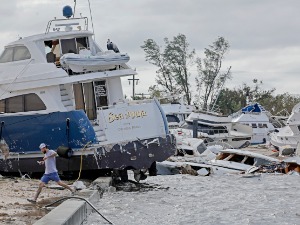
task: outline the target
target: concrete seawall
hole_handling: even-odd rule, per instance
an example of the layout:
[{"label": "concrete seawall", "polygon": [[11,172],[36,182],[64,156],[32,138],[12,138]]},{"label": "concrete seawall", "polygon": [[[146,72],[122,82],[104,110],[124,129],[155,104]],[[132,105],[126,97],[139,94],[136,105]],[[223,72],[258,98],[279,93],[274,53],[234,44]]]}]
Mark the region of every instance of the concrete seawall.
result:
[{"label": "concrete seawall", "polygon": [[[85,200],[74,199],[70,199],[65,201],[58,206],[52,210],[41,219],[34,223],[34,225],[80,225],[87,219],[88,215],[92,212],[92,208]],[[100,200],[100,192],[97,190],[92,190],[86,189],[81,191],[75,196],[84,198],[94,205]],[[94,186],[98,186],[102,190],[107,190],[111,183],[111,178],[99,178],[92,182]]]}]

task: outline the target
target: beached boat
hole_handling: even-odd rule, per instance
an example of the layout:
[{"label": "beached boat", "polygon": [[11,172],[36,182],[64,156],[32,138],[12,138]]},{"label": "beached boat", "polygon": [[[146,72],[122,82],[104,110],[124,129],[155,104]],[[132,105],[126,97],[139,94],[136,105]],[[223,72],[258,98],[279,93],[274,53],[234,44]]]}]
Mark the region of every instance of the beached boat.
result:
[{"label": "beached boat", "polygon": [[[84,48],[89,50],[92,56],[102,55],[103,51],[94,41],[92,32],[88,31],[88,21],[86,17],[76,18],[69,15],[68,19],[56,19],[49,22],[45,33],[23,38],[6,45],[4,51],[0,57],[0,119],[1,123],[0,140],[1,153],[0,166],[0,171],[11,172],[43,172],[44,168],[35,161],[42,159],[42,155],[38,147],[41,142],[45,142],[52,149],[57,149],[61,157],[56,158],[58,170],[62,172],[77,171],[93,171],[94,174],[105,169],[109,170],[116,169],[122,171],[129,169],[137,170],[150,168],[157,161],[162,161],[175,153],[175,143],[173,135],[169,134],[167,121],[164,113],[159,103],[156,99],[141,101],[129,101],[124,98],[121,81],[121,77],[133,75],[137,73],[126,64],[120,64],[113,61],[114,68],[98,67],[96,71],[88,66],[81,72],[74,74],[73,68],[64,68],[60,63],[60,59],[70,52],[77,54]],[[84,62],[87,63],[87,57]]]},{"label": "beached boat", "polygon": [[221,152],[217,155],[215,159],[211,160],[212,169],[212,173],[216,174],[233,173],[239,173],[248,171],[249,169],[254,167],[258,167],[262,165],[268,165],[273,164],[279,162],[279,160],[275,158],[263,155],[263,154],[256,153],[249,151],[237,149],[227,149],[219,151]]},{"label": "beached boat", "polygon": [[[251,127],[237,122],[232,122],[232,118],[229,116],[223,116],[219,114],[210,112],[194,111],[189,116],[185,121],[183,125],[174,132],[175,136],[180,135],[187,137],[194,137],[203,138],[207,140],[207,141],[224,142],[233,148],[239,148],[248,146],[250,144],[253,132]],[[196,122],[196,128],[197,132],[198,133],[194,134],[194,122]]]},{"label": "beached boat", "polygon": [[182,98],[181,96],[180,101],[173,101],[169,103],[160,104],[165,113],[168,121],[169,128],[172,129],[178,128],[180,126],[184,123],[186,118],[196,109],[195,106],[191,105],[184,104],[183,97]]},{"label": "beached boat", "polygon": [[251,144],[260,144],[265,143],[270,140],[268,134],[276,129],[272,123],[271,123],[269,115],[267,111],[258,103],[252,103],[254,104],[249,104],[238,112],[232,115],[232,122],[239,122],[248,126],[252,127],[253,131],[253,135],[251,140]]},{"label": "beached boat", "polygon": [[[195,156],[188,155],[176,157],[171,157],[167,160],[162,162],[157,163],[158,174],[173,174],[182,173],[182,171],[186,171],[183,173],[189,173],[193,175],[226,174],[238,174],[257,171],[261,166],[273,166],[277,167],[280,162],[278,159],[249,151],[237,149],[224,149],[218,150],[218,154],[214,155],[214,153],[208,149],[199,155]],[[213,158],[211,157],[216,156]]]},{"label": "beached boat", "polygon": [[300,102],[293,107],[292,112],[287,121],[286,126],[279,128],[275,129],[272,133],[269,134],[270,138],[270,143],[276,148],[281,151],[285,149],[291,149],[296,150],[297,146],[300,142]]}]

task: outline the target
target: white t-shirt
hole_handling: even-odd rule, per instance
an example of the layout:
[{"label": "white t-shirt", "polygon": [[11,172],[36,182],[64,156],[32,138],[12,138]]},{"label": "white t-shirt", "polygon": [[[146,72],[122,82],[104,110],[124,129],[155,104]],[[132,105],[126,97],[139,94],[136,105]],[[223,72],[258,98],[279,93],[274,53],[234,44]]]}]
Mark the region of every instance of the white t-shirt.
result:
[{"label": "white t-shirt", "polygon": [[48,157],[56,153],[54,150],[48,150],[45,155],[47,158],[45,161],[45,174],[51,174],[49,173],[57,172],[56,163],[56,157],[50,157],[50,158]]}]

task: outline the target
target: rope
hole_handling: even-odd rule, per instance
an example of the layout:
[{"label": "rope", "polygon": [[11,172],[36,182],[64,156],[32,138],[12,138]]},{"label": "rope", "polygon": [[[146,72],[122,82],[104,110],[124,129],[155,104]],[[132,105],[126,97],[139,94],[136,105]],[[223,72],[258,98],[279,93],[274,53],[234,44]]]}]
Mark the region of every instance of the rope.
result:
[{"label": "rope", "polygon": [[82,149],[81,157],[80,162],[80,166],[79,175],[77,179],[76,178],[75,182],[79,180],[81,175],[83,158],[83,153],[88,144],[89,144],[92,142],[90,141],[86,143]]},{"label": "rope", "polygon": [[80,197],[75,196],[71,196],[69,197],[65,197],[58,200],[54,202],[44,206],[46,208],[51,206],[58,202],[66,200],[71,198],[83,200],[91,206],[104,220],[108,222],[108,223],[113,225],[113,223],[111,222],[100,213],[87,199]]}]

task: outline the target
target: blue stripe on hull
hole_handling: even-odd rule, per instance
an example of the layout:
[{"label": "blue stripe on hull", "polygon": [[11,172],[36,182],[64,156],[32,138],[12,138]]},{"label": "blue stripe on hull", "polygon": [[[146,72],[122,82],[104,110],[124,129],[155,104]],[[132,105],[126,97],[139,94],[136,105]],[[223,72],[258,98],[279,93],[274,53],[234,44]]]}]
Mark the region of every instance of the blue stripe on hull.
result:
[{"label": "blue stripe on hull", "polygon": [[[81,155],[74,155],[68,159],[60,157],[57,157],[57,168],[60,172],[69,171],[78,171],[82,165],[82,171],[93,171],[94,174],[97,170],[110,169],[127,169],[131,168],[138,169],[146,169],[150,167],[153,162],[166,160],[170,156],[174,155],[176,148],[176,144],[175,137],[169,133],[166,138],[158,137],[159,142],[153,142],[154,138],[131,142],[129,142],[125,145],[121,144],[116,144],[107,151],[105,146],[95,149],[95,153],[85,154],[81,160]],[[0,172],[16,172],[21,171],[22,173],[35,172],[44,172],[44,167],[37,164],[36,161],[41,160],[41,156],[27,154],[26,157],[18,158],[19,157],[5,159],[0,159]],[[147,145],[143,144],[145,141],[152,144]]]},{"label": "blue stripe on hull", "polygon": [[[84,111],[80,110],[73,110],[75,111],[63,112],[55,112],[47,114],[24,115],[8,116],[3,115],[0,120],[4,122],[2,129],[2,136],[10,148],[10,152],[22,152],[39,151],[38,145],[42,142],[44,142],[50,145],[51,149],[56,149],[59,145],[68,146],[75,149],[80,148],[90,141],[95,143],[96,139],[94,130]],[[67,118],[70,118],[69,128],[69,132],[67,132]],[[67,133],[69,133],[69,139],[67,134]]]}]

